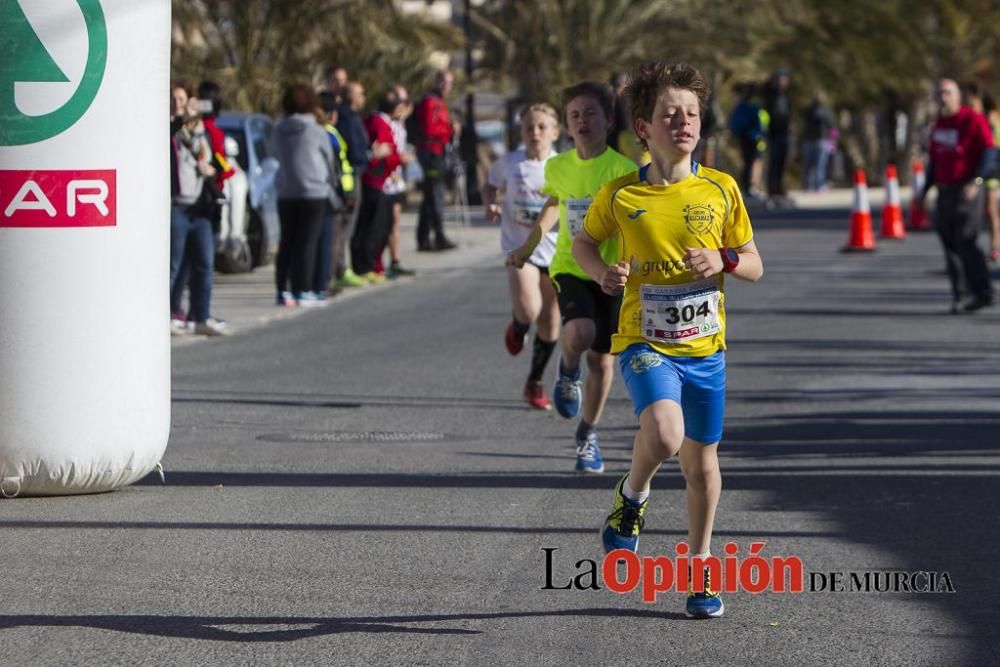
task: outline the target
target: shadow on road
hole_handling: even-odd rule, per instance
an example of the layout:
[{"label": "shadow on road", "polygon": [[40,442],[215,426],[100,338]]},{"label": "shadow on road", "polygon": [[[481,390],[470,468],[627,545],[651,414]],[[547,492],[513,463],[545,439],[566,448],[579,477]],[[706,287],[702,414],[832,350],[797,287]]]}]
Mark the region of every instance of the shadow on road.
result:
[{"label": "shadow on road", "polygon": [[[767,508],[784,512],[812,512],[838,522],[832,532],[759,531],[718,532],[720,538],[786,537],[803,540],[826,538],[867,545],[887,554],[885,562],[857,563],[822,562],[806,564],[817,570],[883,569],[948,572],[959,595],[910,595],[915,602],[931,603],[963,622],[976,639],[993,638],[1000,597],[1000,582],[990,556],[1000,545],[1000,519],[994,509],[1000,496],[1000,466],[994,458],[1000,450],[997,438],[1000,416],[992,411],[914,410],[845,410],[796,415],[732,419],[723,446],[723,486],[729,491],[755,491],[765,496]],[[168,473],[168,486],[318,486],[364,488],[574,489],[607,492],[614,470],[607,475],[594,477],[555,472],[485,471],[450,473],[223,472],[187,471]],[[593,527],[465,526],[401,525],[397,526],[364,526],[363,530],[573,533],[591,531]],[[828,396],[860,404],[869,398],[900,398],[899,390],[857,390]],[[682,490],[682,477],[671,471],[657,477],[656,489]],[[358,526],[307,526],[257,525],[259,529],[356,530]],[[683,531],[659,530],[650,524],[648,534],[681,535]],[[989,647],[980,642],[971,650],[988,653]],[[233,529],[255,529],[255,524],[237,525]],[[147,478],[141,484],[160,484],[157,478]],[[370,623],[402,622],[374,618]],[[968,604],[973,591],[977,604]],[[989,396],[986,388],[975,397]],[[769,392],[761,400],[775,399]]]},{"label": "shadow on road", "polygon": [[476,408],[525,412],[531,410],[523,400],[482,397],[456,396],[427,396],[345,395],[331,395],[311,394],[306,396],[274,393],[223,391],[206,395],[199,392],[174,391],[172,403],[221,404],[289,407],[358,409],[364,407],[403,407],[452,409],[459,408],[467,409]]},{"label": "shadow on road", "polygon": [[[308,532],[408,533],[466,533],[489,534],[591,535],[596,532],[593,526],[576,527],[572,526],[500,526],[466,525],[380,524],[272,523],[232,522],[84,521],[12,520],[0,522],[0,529],[59,529],[76,530],[80,529],[103,530],[220,530],[243,531]],[[714,534],[721,537],[769,538],[774,537],[845,538],[843,534],[827,532],[783,531],[731,531],[717,530]],[[686,536],[687,530],[671,530],[650,528],[644,531],[643,535]]]},{"label": "shadow on road", "polygon": [[[632,618],[661,622],[665,620],[691,620],[679,613],[615,608],[590,608],[543,611],[409,615],[374,617],[215,617],[96,615],[61,616],[57,615],[0,615],[0,630],[21,627],[82,627],[161,637],[240,642],[286,642],[321,636],[348,633],[380,634],[387,633],[462,635],[481,635],[485,630],[454,627],[414,627],[406,624],[466,622],[543,617]],[[276,630],[266,626],[309,626]]]}]

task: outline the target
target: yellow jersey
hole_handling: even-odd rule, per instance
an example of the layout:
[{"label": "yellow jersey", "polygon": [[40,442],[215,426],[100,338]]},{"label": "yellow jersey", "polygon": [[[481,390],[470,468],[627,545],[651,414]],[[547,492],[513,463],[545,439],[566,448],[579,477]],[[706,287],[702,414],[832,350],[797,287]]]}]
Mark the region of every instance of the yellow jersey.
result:
[{"label": "yellow jersey", "polygon": [[617,333],[613,336],[611,353],[616,354],[636,343],[646,343],[667,355],[683,357],[703,357],[725,349],[725,306],[723,273],[704,280],[696,279],[684,264],[688,248],[738,248],[752,241],[753,235],[748,214],[736,183],[728,174],[693,163],[691,174],[680,182],[668,185],[653,185],[646,181],[647,164],[638,171],[609,182],[597,193],[584,221],[584,230],[598,243],[615,236],[620,238],[620,258],[631,262],[630,273],[624,290]]}]

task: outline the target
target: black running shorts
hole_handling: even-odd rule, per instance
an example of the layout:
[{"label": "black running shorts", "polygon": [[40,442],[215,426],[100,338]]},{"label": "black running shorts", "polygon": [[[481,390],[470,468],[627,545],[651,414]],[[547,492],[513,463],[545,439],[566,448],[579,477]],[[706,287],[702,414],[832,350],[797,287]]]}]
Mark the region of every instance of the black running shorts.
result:
[{"label": "black running shorts", "polygon": [[594,320],[596,332],[591,349],[596,352],[605,354],[610,352],[612,336],[617,330],[621,297],[606,295],[595,281],[582,279],[570,274],[559,274],[551,278],[557,290],[558,301],[563,323],[580,318]]}]

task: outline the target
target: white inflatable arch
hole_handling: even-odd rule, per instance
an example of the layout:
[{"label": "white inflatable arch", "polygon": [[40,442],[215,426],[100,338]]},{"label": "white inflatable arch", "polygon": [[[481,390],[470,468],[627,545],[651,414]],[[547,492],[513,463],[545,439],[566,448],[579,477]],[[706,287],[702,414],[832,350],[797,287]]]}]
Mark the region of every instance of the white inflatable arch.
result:
[{"label": "white inflatable arch", "polygon": [[168,324],[169,187],[168,94],[170,39],[170,0],[22,0],[1,5],[0,16],[12,51],[3,55],[16,82],[0,92],[0,492],[3,496],[68,494],[106,491],[137,481],[156,467],[168,442],[170,402],[170,350]]}]

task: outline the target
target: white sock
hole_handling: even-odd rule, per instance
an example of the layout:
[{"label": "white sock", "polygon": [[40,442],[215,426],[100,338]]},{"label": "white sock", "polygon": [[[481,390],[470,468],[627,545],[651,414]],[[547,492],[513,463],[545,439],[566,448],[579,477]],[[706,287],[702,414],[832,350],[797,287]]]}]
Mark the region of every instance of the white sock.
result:
[{"label": "white sock", "polygon": [[706,559],[711,556],[710,551],[706,551],[706,552],[698,554],[695,554],[689,558],[693,559],[696,558]]},{"label": "white sock", "polygon": [[625,497],[637,504],[641,504],[646,501],[650,494],[649,490],[638,492],[632,488],[627,478],[625,482],[622,486],[622,492]]}]

